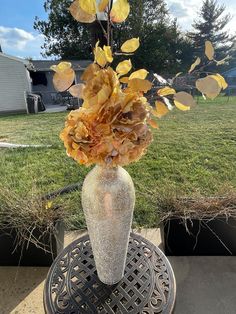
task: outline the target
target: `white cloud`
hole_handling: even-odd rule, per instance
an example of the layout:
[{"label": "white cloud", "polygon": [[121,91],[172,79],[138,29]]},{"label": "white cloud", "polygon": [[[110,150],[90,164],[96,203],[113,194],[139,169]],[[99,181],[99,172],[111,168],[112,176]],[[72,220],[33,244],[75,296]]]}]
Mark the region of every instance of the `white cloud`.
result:
[{"label": "white cloud", "polygon": [[170,13],[174,16],[178,18],[182,18],[187,16],[188,15],[186,9],[182,3],[172,2],[171,2],[169,6]]},{"label": "white cloud", "polygon": [[[167,0],[168,7],[172,17],[177,18],[179,24],[183,30],[188,31],[192,29],[192,25],[194,20],[198,17],[198,14],[200,11],[203,1],[195,0],[178,0],[178,2],[175,0]],[[219,0],[218,3],[221,4],[225,4],[226,9],[225,12],[228,13],[232,14],[234,13],[231,13],[236,11],[236,4],[235,0]],[[232,19],[226,27],[225,30],[229,30],[230,33],[235,33],[236,29],[236,15],[235,17],[234,15]]]},{"label": "white cloud", "polygon": [[41,35],[31,33],[24,30],[23,29],[0,26],[0,43],[2,47],[3,52],[17,56],[24,57],[34,57],[39,58],[41,49],[40,48],[43,42],[43,36]]},{"label": "white cloud", "polygon": [[[22,29],[14,27],[15,28],[0,26],[0,43],[4,52],[8,54],[21,57],[27,57],[42,58],[40,54],[42,48],[40,48],[44,41],[44,36],[36,33],[26,31]],[[193,22],[198,16],[198,14],[202,5],[202,0],[166,0],[171,14],[173,18],[177,18],[178,23],[184,31],[191,31]],[[236,0],[217,0],[221,4],[225,4],[226,8],[226,13],[228,12],[232,14],[236,11]],[[226,27],[225,29],[234,34],[236,31],[236,16],[233,16],[233,18]]]}]

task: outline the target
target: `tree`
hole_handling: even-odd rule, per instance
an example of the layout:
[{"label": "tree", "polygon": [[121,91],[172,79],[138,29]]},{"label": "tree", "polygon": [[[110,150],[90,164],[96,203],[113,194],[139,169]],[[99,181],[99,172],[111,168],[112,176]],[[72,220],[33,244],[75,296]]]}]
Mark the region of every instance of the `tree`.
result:
[{"label": "tree", "polygon": [[45,57],[54,56],[59,57],[63,59],[73,59],[77,58],[82,59],[89,59],[91,51],[91,36],[89,27],[87,25],[81,24],[74,20],[70,13],[68,9],[72,1],[70,0],[46,0],[44,4],[44,8],[48,15],[48,21],[43,21],[36,17],[34,25],[34,28],[44,35],[45,41],[43,46],[41,48],[45,51],[41,54]]},{"label": "tree", "polygon": [[[118,50],[122,43],[126,40],[133,37],[139,37],[142,44],[137,54],[133,58],[133,63],[136,68],[144,67],[152,71],[175,73],[184,63],[183,58],[187,56],[190,48],[190,44],[182,35],[177,26],[176,21],[171,21],[165,2],[162,0],[130,0],[131,8],[131,13],[125,23],[117,24],[114,25],[114,50]],[[42,48],[44,49],[43,56],[56,56],[64,59],[68,58],[87,59],[92,59],[92,51],[91,24],[83,24],[76,22],[67,10],[73,0],[46,0],[44,7],[46,12],[48,12],[48,21],[42,21],[37,18],[34,24],[35,29],[45,36],[45,42]]]},{"label": "tree", "polygon": [[207,40],[211,41],[215,49],[216,53],[216,58],[220,59],[224,57],[229,54],[233,46],[233,42],[236,36],[231,36],[225,29],[231,18],[230,14],[225,13],[226,7],[223,5],[218,4],[217,0],[204,0],[203,4],[200,11],[198,20],[194,22],[193,27],[194,31],[188,33],[188,36],[192,41],[195,48],[195,53],[199,55],[199,54],[204,52],[205,41]]},{"label": "tree", "polygon": [[174,74],[177,72],[186,70],[192,62],[192,57],[191,52],[192,48],[190,43],[182,34],[178,28],[176,21],[171,21],[173,22],[167,23],[145,24],[142,31],[140,35],[141,46],[132,59],[133,63],[136,68],[141,68],[143,67],[158,73],[167,74]]},{"label": "tree", "polygon": [[126,40],[132,37],[140,37],[141,46],[132,58],[132,62],[135,67],[138,68],[144,67],[155,72],[168,73],[172,74],[180,71],[186,70],[192,61],[192,54],[191,56],[192,47],[190,41],[182,34],[177,25],[176,20],[171,20],[165,2],[161,0],[147,0],[143,1],[135,0],[131,0],[131,12],[126,22],[117,26],[114,32],[115,45],[118,47]]}]

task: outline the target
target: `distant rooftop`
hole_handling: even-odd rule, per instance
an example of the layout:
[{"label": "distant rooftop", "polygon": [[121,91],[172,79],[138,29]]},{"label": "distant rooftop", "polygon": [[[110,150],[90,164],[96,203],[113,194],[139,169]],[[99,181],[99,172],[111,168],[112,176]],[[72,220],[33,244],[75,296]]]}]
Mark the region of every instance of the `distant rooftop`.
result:
[{"label": "distant rooftop", "polygon": [[[35,70],[38,71],[51,71],[50,68],[52,65],[56,65],[60,63],[63,60],[54,60],[56,61],[50,60],[33,60],[29,62],[32,64],[33,64]],[[92,61],[88,60],[64,60],[71,63],[74,70],[84,70],[88,65],[92,63]]]},{"label": "distant rooftop", "polygon": [[16,61],[22,62],[24,65],[28,65],[29,63],[29,61],[21,58],[9,55],[2,52],[0,52],[0,56],[2,56],[9,59]]}]

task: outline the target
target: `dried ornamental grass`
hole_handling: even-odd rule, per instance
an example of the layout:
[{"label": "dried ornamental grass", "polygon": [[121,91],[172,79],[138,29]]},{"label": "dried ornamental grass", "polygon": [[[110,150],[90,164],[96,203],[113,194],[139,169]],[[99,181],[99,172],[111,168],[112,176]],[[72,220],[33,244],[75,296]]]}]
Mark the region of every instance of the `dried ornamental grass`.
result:
[{"label": "dried ornamental grass", "polygon": [[183,220],[183,221],[195,219],[202,220],[212,220],[216,218],[220,218],[225,217],[226,219],[231,218],[236,218],[236,192],[232,192],[224,196],[207,197],[185,198],[179,198],[170,194],[165,197],[159,197],[157,203],[157,214],[159,218],[160,222],[173,218],[178,218]]},{"label": "dried ornamental grass", "polygon": [[[14,230],[18,236],[15,240],[15,250],[18,246],[22,247],[31,243],[40,248],[46,251],[50,251],[50,242],[46,247],[41,241],[46,233],[52,235],[56,233],[55,224],[63,221],[66,219],[67,215],[66,205],[62,201],[58,202],[54,202],[45,200],[38,194],[36,187],[33,186],[32,190],[30,191],[23,197],[10,188],[0,185],[0,227],[3,232],[9,232],[9,230]],[[37,229],[41,235],[37,239],[34,235],[34,231]]]}]

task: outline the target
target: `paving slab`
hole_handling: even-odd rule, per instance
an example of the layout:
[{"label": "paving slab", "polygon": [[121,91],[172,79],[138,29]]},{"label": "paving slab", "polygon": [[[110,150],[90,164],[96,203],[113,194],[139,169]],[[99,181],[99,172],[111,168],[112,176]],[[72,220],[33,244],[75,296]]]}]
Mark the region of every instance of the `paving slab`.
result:
[{"label": "paving slab", "polygon": [[66,112],[67,111],[67,107],[66,106],[56,105],[47,105],[46,108],[46,110],[41,112],[39,112],[39,114],[50,113]]},{"label": "paving slab", "polygon": [[0,290],[0,314],[7,314],[11,313],[18,314],[44,314],[42,303],[44,279],[45,279],[49,268],[19,267],[0,267],[0,281],[1,285]]},{"label": "paving slab", "polygon": [[178,257],[168,257],[170,261],[175,274],[177,285],[177,293],[175,310],[175,314],[236,314],[236,257],[214,256],[204,256]]},{"label": "paving slab", "polygon": [[[49,269],[46,267],[0,267],[0,314],[44,314],[43,303],[43,291],[45,279]],[[135,231],[156,245],[160,244],[160,233],[158,229],[141,229]],[[67,232],[65,238],[65,246],[69,245],[73,241],[87,233],[86,229],[78,231]]]},{"label": "paving slab", "polygon": [[[177,294],[175,310],[174,314],[236,314],[236,257],[169,257],[172,266],[174,271],[177,283]],[[43,292],[44,282],[48,271],[48,267],[0,267],[0,314],[44,314],[43,303]],[[142,229],[134,231],[140,234],[157,246],[161,246],[161,242],[159,229]],[[88,232],[84,230],[67,233],[65,237],[65,246]]]}]

